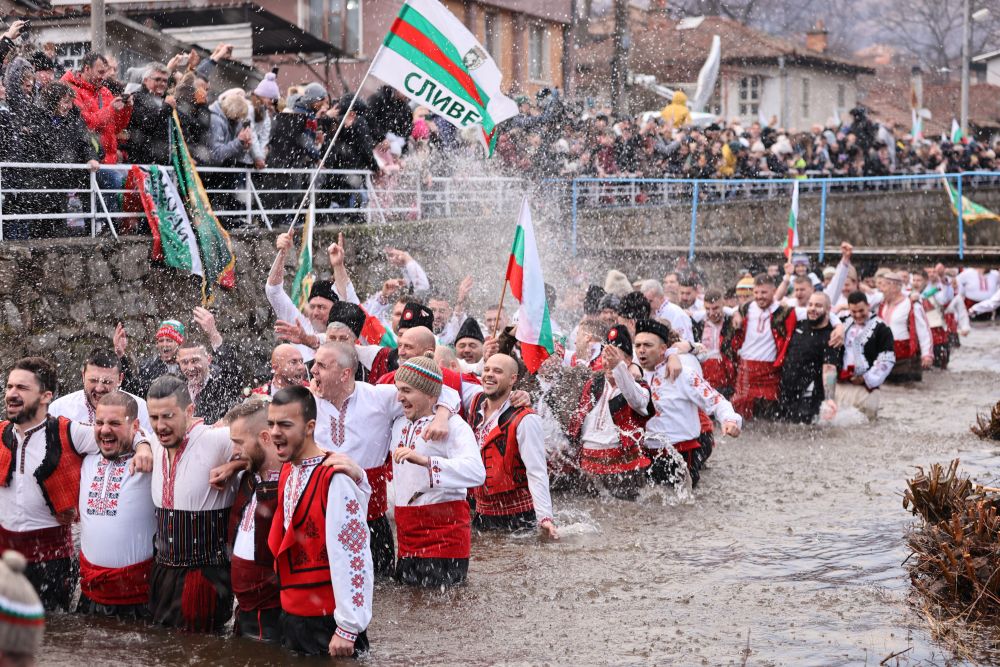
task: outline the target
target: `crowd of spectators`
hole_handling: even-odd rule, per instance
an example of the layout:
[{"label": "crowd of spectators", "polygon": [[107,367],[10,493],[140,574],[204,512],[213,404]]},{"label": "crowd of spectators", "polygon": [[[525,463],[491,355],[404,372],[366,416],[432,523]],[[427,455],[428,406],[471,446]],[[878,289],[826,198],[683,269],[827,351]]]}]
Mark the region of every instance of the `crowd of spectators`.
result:
[{"label": "crowd of spectators", "polygon": [[[21,34],[25,23],[16,20],[0,39],[0,162],[88,164],[103,191],[122,191],[126,171],[111,164],[170,164],[170,123],[175,111],[190,152],[198,167],[238,167],[248,169],[310,169],[318,166],[343,118],[343,129],[322,166],[332,169],[369,171],[382,199],[392,197],[393,188],[404,171],[431,189],[435,177],[467,173],[481,161],[482,147],[474,127],[462,131],[387,86],[357,100],[344,119],[352,94],[335,97],[318,82],[280,89],[274,71],[249,90],[235,87],[215,94],[213,76],[220,62],[232,58],[232,46],[221,44],[206,58],[196,50],[175,56],[167,64],[151,63],[121,71],[114,56],[96,53],[85,54],[76,70],[62,71],[53,43],[36,48]],[[1000,145],[912,139],[907,128],[885,126],[873,121],[862,106],[851,111],[851,121],[836,128],[816,126],[805,132],[719,119],[706,126],[693,125],[681,92],[662,112],[622,118],[564,101],[557,91],[544,89],[534,99],[518,98],[521,114],[503,124],[490,172],[539,178],[607,177],[746,178],[883,175],[928,172],[943,167],[948,172],[995,169]],[[89,234],[87,221],[65,213],[81,210],[90,175],[82,169],[4,169],[4,212],[40,217],[5,223],[4,236],[11,239]],[[309,175],[267,172],[253,180],[265,209],[282,211],[273,222],[290,219],[308,185]],[[368,201],[363,174],[323,176],[318,183],[317,208],[359,208]],[[244,194],[212,193],[211,200],[225,225],[236,226],[246,217],[225,213],[245,210]],[[243,191],[243,173],[201,171],[207,190]],[[105,195],[103,206],[120,211],[121,195]],[[51,190],[40,195],[8,193],[12,190]]]}]

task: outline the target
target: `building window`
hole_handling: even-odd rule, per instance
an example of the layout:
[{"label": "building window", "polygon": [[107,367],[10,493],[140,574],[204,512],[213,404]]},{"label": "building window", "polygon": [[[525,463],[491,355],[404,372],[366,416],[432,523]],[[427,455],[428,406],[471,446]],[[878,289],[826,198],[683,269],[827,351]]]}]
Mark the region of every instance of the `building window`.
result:
[{"label": "building window", "polygon": [[501,34],[501,24],[500,15],[495,12],[488,12],[484,14],[485,41],[484,46],[491,57],[498,62],[502,55]]},{"label": "building window", "polygon": [[57,45],[57,61],[67,70],[78,71],[83,57],[91,50],[91,44],[88,42],[79,42],[75,43],[66,43]]},{"label": "building window", "polygon": [[362,17],[361,0],[308,0],[308,32],[338,48],[345,53],[354,56],[361,54]]},{"label": "building window", "polygon": [[811,81],[807,78],[802,78],[802,97],[801,102],[803,119],[807,119],[810,114],[810,95]]},{"label": "building window", "polygon": [[739,84],[739,114],[742,116],[750,116],[757,117],[759,110],[759,105],[762,83],[761,77],[755,75],[741,78]]},{"label": "building window", "polygon": [[548,82],[550,78],[549,33],[544,26],[536,24],[530,27],[529,34],[529,80],[541,82]]},{"label": "building window", "polygon": [[837,85],[837,106],[840,110],[846,108],[846,85],[842,83]]}]

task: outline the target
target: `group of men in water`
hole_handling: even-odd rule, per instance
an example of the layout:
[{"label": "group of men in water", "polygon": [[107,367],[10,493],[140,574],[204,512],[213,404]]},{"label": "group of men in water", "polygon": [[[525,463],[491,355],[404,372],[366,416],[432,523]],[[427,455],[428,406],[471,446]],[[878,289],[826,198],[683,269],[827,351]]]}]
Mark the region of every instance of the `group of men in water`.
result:
[{"label": "group of men in water", "polygon": [[[226,340],[208,309],[194,309],[195,331],[177,319],[165,320],[154,334],[156,354],[137,365],[130,359],[128,332],[119,324],[107,348],[96,349],[80,362],[82,389],[58,397],[57,369],[50,360],[32,356],[17,361],[7,374],[0,452],[0,550],[17,549],[28,559],[25,573],[47,608],[129,618],[199,632],[222,632],[229,622],[238,636],[282,644],[299,653],[350,656],[367,649],[375,581],[382,578],[408,585],[442,588],[466,581],[474,531],[539,531],[546,539],[559,539],[551,489],[637,500],[648,486],[695,488],[719,437],[736,438],[751,418],[816,423],[852,407],[875,419],[882,382],[916,380],[933,365],[944,368],[971,316],[988,316],[1000,303],[996,270],[882,270],[859,276],[845,242],[840,262],[816,275],[803,257],[740,279],[732,290],[708,289],[695,271],[670,272],[661,280],[631,281],[620,271],[610,271],[601,287],[576,279],[560,301],[548,293],[557,345],[538,371],[530,374],[519,356],[515,325],[500,306],[486,310],[483,323],[467,311],[471,280],[462,280],[454,303],[441,291],[432,292],[423,268],[406,252],[390,249],[386,258],[402,272],[361,304],[345,264],[343,240],[328,247],[332,279],[315,281],[301,311],[282,285],[292,238],[281,234],[265,292],[278,320],[268,375],[246,388],[242,341]],[[573,327],[562,331],[557,319],[572,316]],[[73,526],[79,521],[79,552],[74,545]]]}]

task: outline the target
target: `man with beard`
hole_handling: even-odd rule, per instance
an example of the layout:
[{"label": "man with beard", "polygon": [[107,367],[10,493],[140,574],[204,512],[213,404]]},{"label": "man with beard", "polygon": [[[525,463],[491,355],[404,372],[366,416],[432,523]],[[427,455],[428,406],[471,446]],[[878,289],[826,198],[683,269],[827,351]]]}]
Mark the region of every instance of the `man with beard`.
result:
[{"label": "man with beard", "polygon": [[134,456],[133,443],[140,430],[139,405],[130,394],[114,391],[103,395],[95,409],[94,430],[100,454],[86,456],[82,462],[79,502],[80,528],[80,580],[81,594],[76,611],[80,613],[145,620],[149,614],[149,582],[153,559],[153,541],[156,528],[150,475],[132,473],[129,466]]},{"label": "man with beard", "polygon": [[826,376],[826,392],[834,410],[855,407],[872,420],[876,418],[879,406],[879,388],[890,374],[895,363],[894,341],[891,329],[877,317],[873,315],[866,295],[860,291],[854,291],[848,297],[851,317],[845,330],[845,342],[838,368],[838,381],[835,386]]},{"label": "man with beard", "polygon": [[877,310],[878,316],[892,331],[894,343],[895,364],[887,381],[897,383],[922,380],[922,370],[931,368],[933,361],[933,349],[931,332],[921,303],[913,302],[902,293],[903,277],[897,272],[887,272],[881,279],[883,299]]},{"label": "man with beard", "polygon": [[[82,424],[94,424],[96,407],[104,396],[119,390],[123,380],[123,375],[120,369],[120,357],[107,350],[98,348],[92,351],[84,361],[82,371],[83,389],[63,396],[53,401],[49,408],[49,414],[56,417],[64,417]],[[128,394],[137,403],[140,426],[147,431],[152,432],[145,400]]]},{"label": "man with beard", "polygon": [[694,330],[695,339],[704,349],[705,359],[701,362],[704,379],[728,400],[733,394],[736,375],[736,350],[732,347],[735,334],[731,316],[725,313],[723,295],[719,290],[710,289],[705,292],[704,300],[705,318],[696,324]]},{"label": "man with beard", "polygon": [[154,381],[147,396],[150,419],[159,442],[153,444],[152,495],[157,523],[156,554],[151,576],[150,606],[153,623],[200,632],[220,632],[231,617],[233,601],[230,578],[230,563],[227,527],[234,494],[232,487],[220,489],[209,485],[210,471],[232,459],[233,449],[229,428],[212,428],[194,416],[194,407],[185,381],[173,376],[164,376]]},{"label": "man with beard", "polygon": [[779,417],[793,423],[812,423],[819,414],[824,397],[824,378],[835,377],[840,350],[832,348],[829,344],[833,328],[829,316],[830,300],[824,292],[813,292],[809,298],[807,309],[807,319],[796,323],[787,347],[785,362],[782,367],[779,394]]},{"label": "man with beard", "polygon": [[[276,394],[268,408],[268,428],[278,458],[283,464],[279,478],[276,510],[268,541],[280,583],[281,625],[284,647],[311,655],[351,656],[368,650],[367,627],[371,619],[374,573],[368,530],[365,521],[370,490],[363,476],[358,482],[346,474],[338,474],[334,467],[321,465],[328,456],[314,438],[317,421],[317,403],[308,389],[289,386]],[[318,364],[324,350],[322,346],[317,357]],[[341,345],[344,350],[353,352],[353,348]]]},{"label": "man with beard", "polygon": [[231,405],[239,399],[241,392],[239,381],[239,368],[235,349],[225,343],[215,324],[215,318],[210,311],[200,307],[193,310],[196,321],[205,332],[209,342],[208,346],[197,340],[187,340],[178,348],[177,359],[181,372],[186,380],[188,391],[194,406],[194,416],[203,418],[207,424],[213,424],[224,416]]},{"label": "man with beard", "polygon": [[302,356],[297,347],[290,344],[284,343],[276,346],[272,352],[270,363],[273,378],[266,384],[251,390],[253,395],[270,397],[283,388],[289,386],[304,385],[306,378],[306,370]]},{"label": "man with beard", "polygon": [[[398,340],[397,352],[399,363],[421,356],[432,356],[436,348],[436,340],[430,328],[423,326],[419,326],[404,329]],[[450,388],[458,394],[461,400],[460,412],[464,415],[474,397],[481,389],[477,383],[464,380],[461,374],[445,368],[442,372],[445,386]],[[394,375],[395,371],[391,371],[378,380],[378,384],[394,384],[395,380]]]},{"label": "man with beard", "polygon": [[156,354],[140,363],[138,373],[135,373],[126,355],[128,339],[124,327],[119,323],[116,328],[114,340],[116,353],[120,358],[120,366],[123,376],[122,388],[134,395],[145,396],[152,382],[160,376],[170,374],[180,375],[180,369],[176,359],[177,350],[186,338],[186,327],[179,321],[170,319],[161,322],[154,337]]},{"label": "man with beard", "polygon": [[677,462],[676,453],[685,461],[692,487],[697,485],[703,463],[709,452],[704,451],[700,439],[703,425],[698,411],[714,416],[722,425],[723,435],[738,437],[742,427],[742,419],[724,397],[707,384],[692,364],[684,364],[678,376],[672,378],[668,364],[668,347],[676,339],[668,325],[655,320],[638,321],[634,348],[644,379],[649,385],[655,413],[646,424],[644,455],[653,462],[647,470],[650,478],[655,484],[675,484],[682,479],[678,469],[685,465]]},{"label": "man with beard", "polygon": [[542,420],[528,407],[515,407],[511,401],[513,385],[518,378],[518,365],[515,359],[505,354],[495,354],[486,360],[482,376],[483,390],[474,399],[468,414],[468,420],[476,435],[486,472],[486,482],[473,492],[477,514],[473,523],[479,530],[513,530],[535,526],[550,538],[557,539],[558,533],[553,517]]},{"label": "man with beard", "polygon": [[678,305],[691,319],[693,324],[700,322],[704,319],[705,313],[703,300],[698,295],[698,290],[699,284],[696,277],[691,276],[679,280],[678,287]]},{"label": "man with beard", "polygon": [[[74,552],[71,527],[77,516],[80,488],[82,456],[100,453],[93,427],[76,424],[65,418],[49,417],[48,410],[57,382],[56,368],[41,357],[26,357],[16,362],[7,377],[5,399],[7,420],[0,422],[0,550],[18,550],[29,560],[25,575],[36,589],[47,610],[68,609],[76,582],[72,560]],[[152,467],[149,443],[137,433],[134,443],[137,453],[131,465],[133,470],[147,473]]]},{"label": "man with beard", "polygon": [[486,475],[476,439],[469,425],[458,415],[450,415],[447,438],[438,441],[428,440],[423,429],[432,422],[435,407],[443,387],[443,379],[437,364],[427,357],[419,356],[403,362],[395,375],[395,384],[404,415],[395,420],[392,429],[392,452],[398,551],[395,578],[404,584],[434,588],[460,584],[466,580],[470,553],[470,509],[467,500],[467,489],[481,486]]},{"label": "man with beard", "polygon": [[[326,343],[317,350],[313,368],[313,389],[317,396],[317,420],[315,438],[323,450],[337,452],[350,457],[365,470],[371,490],[371,499],[367,506],[367,518],[376,575],[389,576],[393,574],[394,550],[391,525],[385,515],[388,508],[386,483],[391,471],[390,450],[390,436],[393,422],[403,413],[393,384],[374,385],[354,380],[359,362],[355,346],[343,343]],[[435,407],[435,419],[427,426],[426,436],[434,441],[447,436],[449,416],[459,409],[459,398],[453,390],[446,388]]]},{"label": "man with beard", "polygon": [[[642,294],[646,297],[650,304],[652,318],[667,321],[673,331],[677,332],[681,340],[694,343],[692,318],[679,306],[671,302],[667,297],[664,284],[672,285],[674,289],[679,290],[676,273],[669,273],[662,284],[654,280],[646,280],[640,286]],[[669,277],[670,283],[666,282]]]}]

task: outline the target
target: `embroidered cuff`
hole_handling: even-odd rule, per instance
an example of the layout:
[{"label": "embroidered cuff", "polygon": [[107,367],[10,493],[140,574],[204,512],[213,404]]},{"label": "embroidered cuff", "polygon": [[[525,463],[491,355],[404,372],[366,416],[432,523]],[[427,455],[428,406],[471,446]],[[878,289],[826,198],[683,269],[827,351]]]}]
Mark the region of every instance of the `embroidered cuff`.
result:
[{"label": "embroidered cuff", "polygon": [[338,626],[337,626],[334,634],[348,641],[353,642],[357,641],[357,634],[350,633]]},{"label": "embroidered cuff", "polygon": [[438,457],[429,457],[427,466],[428,468],[430,479],[430,484],[431,488],[439,487],[441,484],[440,475],[441,477],[441,466]]}]

